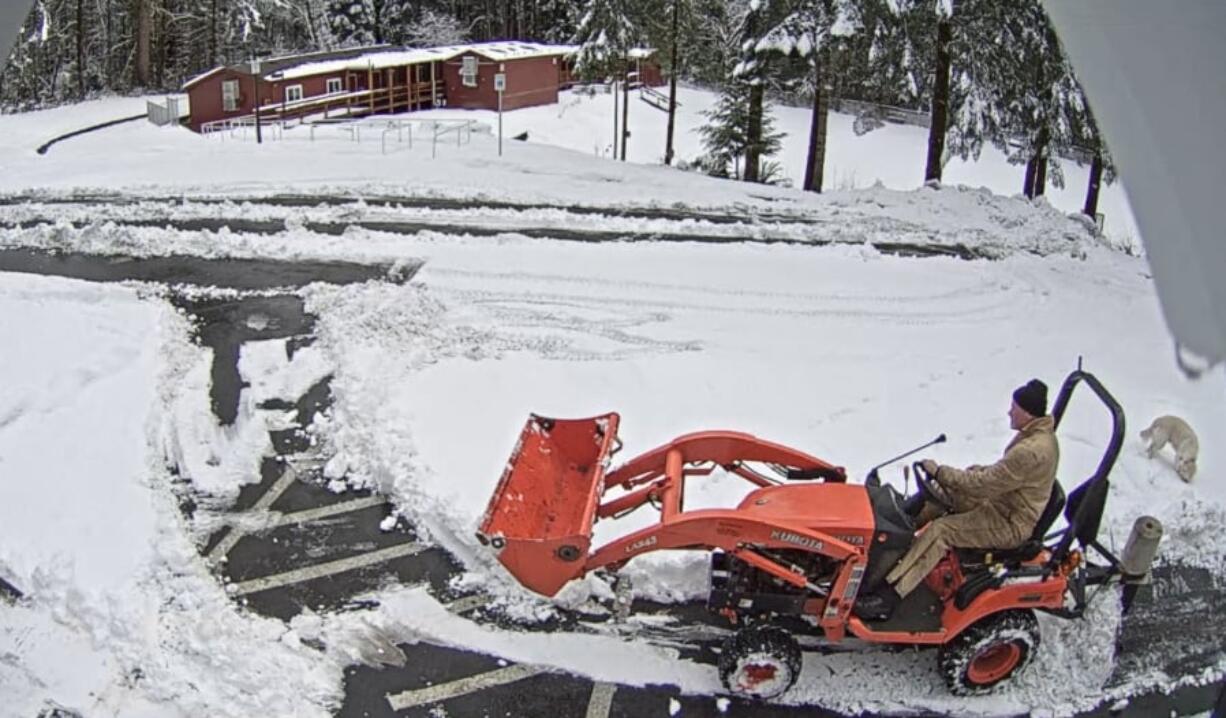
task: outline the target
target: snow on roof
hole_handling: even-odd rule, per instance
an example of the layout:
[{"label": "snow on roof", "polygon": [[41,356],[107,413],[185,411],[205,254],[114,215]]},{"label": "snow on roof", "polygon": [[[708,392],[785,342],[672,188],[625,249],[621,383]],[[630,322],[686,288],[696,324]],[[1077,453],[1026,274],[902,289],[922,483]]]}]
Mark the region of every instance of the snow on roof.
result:
[{"label": "snow on roof", "polygon": [[514,41],[501,41],[459,46],[460,53],[473,52],[482,55],[492,60],[501,61],[570,54],[575,51],[578,47],[566,45],[551,45]]},{"label": "snow on roof", "polygon": [[564,45],[550,45],[513,41],[505,41],[427,48],[388,50],[366,53],[348,58],[304,63],[300,65],[285,68],[275,75],[268,75],[263,78],[270,81],[294,79],[324,74],[403,66],[438,61],[445,61],[469,53],[478,54],[495,61],[503,61],[571,54],[578,48],[574,46]]},{"label": "snow on roof", "polygon": [[196,84],[221,71],[227,69],[227,66],[219,66],[193,77],[186,81],[182,86],[184,90],[188,89]]},{"label": "snow on roof", "polygon": [[364,71],[370,68],[379,69],[409,65],[449,59],[459,53],[453,48],[424,48],[416,49],[387,50],[362,54],[354,57],[305,63],[297,66],[288,67],[273,75],[265,76],[265,80],[294,79],[311,76],[349,71]]}]

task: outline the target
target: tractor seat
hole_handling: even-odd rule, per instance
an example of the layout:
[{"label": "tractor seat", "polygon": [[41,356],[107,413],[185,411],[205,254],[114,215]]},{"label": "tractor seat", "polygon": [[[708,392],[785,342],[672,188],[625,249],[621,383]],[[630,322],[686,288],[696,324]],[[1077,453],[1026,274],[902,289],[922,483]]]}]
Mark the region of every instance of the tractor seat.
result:
[{"label": "tractor seat", "polygon": [[1053,485],[1049,500],[1040,516],[1030,537],[1020,546],[1008,549],[977,549],[959,548],[955,550],[962,565],[978,565],[990,563],[1007,563],[1028,561],[1036,557],[1044,548],[1044,538],[1065,506],[1066,496],[1058,480]]}]

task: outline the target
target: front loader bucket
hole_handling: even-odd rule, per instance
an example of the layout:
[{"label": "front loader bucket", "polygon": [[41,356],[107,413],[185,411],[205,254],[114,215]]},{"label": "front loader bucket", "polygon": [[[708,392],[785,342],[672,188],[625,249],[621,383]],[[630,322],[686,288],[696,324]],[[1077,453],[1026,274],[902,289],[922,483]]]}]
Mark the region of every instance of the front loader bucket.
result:
[{"label": "front loader bucket", "polygon": [[596,512],[604,490],[604,477],[609,457],[617,442],[618,414],[613,413],[586,419],[553,419],[530,415],[484,515],[477,538],[496,550],[500,562],[525,586],[546,596],[555,595],[567,581],[582,575],[589,551]]}]

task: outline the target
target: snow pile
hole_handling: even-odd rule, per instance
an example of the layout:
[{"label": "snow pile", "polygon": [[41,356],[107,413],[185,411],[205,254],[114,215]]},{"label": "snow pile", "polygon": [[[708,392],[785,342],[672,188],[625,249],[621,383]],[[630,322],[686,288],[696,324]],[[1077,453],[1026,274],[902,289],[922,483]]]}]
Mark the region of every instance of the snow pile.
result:
[{"label": "snow pile", "polygon": [[[0,229],[0,245],[97,254],[121,254],[144,257],[177,254],[211,257],[386,260],[401,255],[400,235],[349,227],[340,239],[322,228],[304,226],[307,222],[342,226],[350,222],[395,222],[436,227],[440,233],[420,232],[423,236],[450,241],[450,234],[497,232],[493,241],[515,240],[518,231],[557,231],[562,238],[583,231],[602,238],[618,235],[680,240],[790,242],[796,243],[880,245],[885,248],[945,248],[994,259],[1021,252],[1042,255],[1059,254],[1083,258],[1089,249],[1106,243],[1090,229],[1046,205],[961,187],[927,188],[905,192],[876,187],[858,192],[831,192],[802,210],[764,215],[739,209],[721,214],[738,222],[712,222],[701,212],[684,213],[678,218],[621,217],[614,214],[582,214],[547,208],[516,210],[476,206],[469,209],[375,207],[360,203],[303,208],[229,203],[80,205],[22,204],[0,209],[0,218],[18,226]],[[122,222],[163,222],[202,219],[250,221],[256,219],[284,223],[286,229],[262,235],[232,230],[227,225],[215,232],[127,226]],[[57,223],[24,227],[19,224],[55,216]]]},{"label": "snow pile", "polygon": [[177,420],[168,424],[163,448],[166,458],[179,472],[180,477],[191,483],[196,491],[212,503],[223,506],[233,501],[242,485],[259,482],[259,458],[272,450],[263,412],[257,411],[251,392],[241,394],[238,414],[234,424],[221,426],[212,413],[210,395],[211,373],[213,362],[212,350],[202,347],[200,353],[177,379],[180,389],[169,408]]},{"label": "snow pile", "polygon": [[[206,566],[190,536],[171,489],[173,481],[162,451],[192,411],[211,417],[203,385],[193,377],[209,353],[189,341],[187,320],[153,295],[146,298],[131,288],[0,273],[0,327],[8,343],[0,358],[0,374],[16,379],[0,397],[0,572],[26,595],[16,604],[0,602],[0,689],[6,714],[32,716],[57,707],[83,715],[172,716],[330,715],[339,703],[344,662],[305,645],[284,623],[241,612]],[[183,466],[199,468],[201,457],[184,453]],[[330,630],[338,642],[351,641],[343,626]],[[241,454],[234,446],[217,446],[224,457]],[[183,400],[185,395],[205,399],[194,404]],[[208,423],[196,416],[189,427]]]}]

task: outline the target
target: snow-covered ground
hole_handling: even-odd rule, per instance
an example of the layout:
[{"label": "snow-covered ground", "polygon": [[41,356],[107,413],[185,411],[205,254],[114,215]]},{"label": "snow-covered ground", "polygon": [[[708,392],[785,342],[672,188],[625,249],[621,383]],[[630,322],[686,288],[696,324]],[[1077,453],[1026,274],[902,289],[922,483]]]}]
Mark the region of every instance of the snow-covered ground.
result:
[{"label": "snow-covered ground", "polygon": [[[427,261],[411,284],[312,285],[302,293],[319,320],[317,345],[290,362],[279,344],[247,345],[239,366],[247,383],[236,428],[222,431],[208,414],[208,351],[188,341],[188,325],[155,290],[0,274],[0,377],[0,574],[29,594],[25,602],[0,607],[0,714],[33,715],[51,700],[90,715],[316,715],[336,707],[343,669],[371,630],[398,640],[426,639],[631,684],[670,682],[693,694],[718,691],[716,672],[655,646],[614,637],[514,633],[449,615],[421,589],[383,590],[379,608],[361,615],[300,616],[289,626],[238,611],[197,553],[198,529],[177,511],[169,458],[198,492],[222,498],[257,480],[266,427],[284,419],[255,407],[263,397],[289,398],[331,369],[334,406],[314,427],[336,489],[352,484],[377,487],[469,567],[465,583],[482,587],[518,616],[545,615],[554,606],[515,586],[472,536],[527,413],[580,417],[618,410],[628,456],[698,428],[731,428],[789,444],[847,467],[851,475],[944,431],[951,441],[929,455],[952,464],[980,462],[998,455],[1009,435],[1005,413],[1012,388],[1036,375],[1054,392],[1080,357],[1121,401],[1130,422],[1109,502],[1103,543],[1121,546],[1134,517],[1147,512],[1166,524],[1165,556],[1220,568],[1226,541],[1226,464],[1210,438],[1226,428],[1225,378],[1220,370],[1193,384],[1178,374],[1145,260],[1107,247],[1062,212],[976,190],[845,190],[820,197],[596,158],[579,130],[552,140],[585,152],[545,146],[533,120],[530,144],[510,142],[501,161],[488,135],[462,147],[381,152],[379,143],[293,138],[260,147],[137,123],[69,141],[38,158],[27,145],[36,125],[61,123],[64,110],[0,118],[0,190],[51,193],[122,188],[146,193],[399,192],[568,204],[742,207],[796,213],[870,242],[914,235],[996,244],[1001,260],[900,259],[869,246],[660,243],[565,243],[507,234],[485,238],[350,231],[338,239],[301,229],[302,215],[285,214],[286,231],[269,236],[96,225],[0,230],[1,243],[107,253]],[[968,713],[1069,712],[1099,701],[1118,615],[1104,602],[1082,623],[1045,622],[1040,663],[1001,695],[970,700],[945,696],[928,653],[811,655],[789,700],[848,710],[924,709]],[[1177,479],[1169,458],[1146,460],[1136,431],[1164,412],[1186,417],[1202,436],[1199,474],[1191,486]],[[922,131],[888,127],[862,137],[867,171],[842,169],[860,187],[922,170]],[[1106,414],[1081,392],[1061,428],[1065,488],[1090,475],[1110,432]],[[693,598],[704,588],[702,555],[645,556],[628,566],[640,595],[663,599]],[[717,474],[686,498],[690,507],[735,503],[746,487]],[[361,205],[311,209],[315,220],[361,220],[378,212]],[[573,98],[561,107],[523,111],[555,115],[597,137]],[[568,586],[557,602],[572,606],[608,589],[594,579]],[[518,219],[565,227],[573,218],[541,214]],[[882,675],[892,676],[889,697],[878,691]],[[638,102],[634,118],[659,113]],[[648,142],[637,129],[631,152]]]},{"label": "snow-covered ground", "polygon": [[[558,104],[504,113],[504,155],[498,158],[496,142],[480,140],[467,150],[456,145],[457,133],[444,134],[435,151],[428,126],[417,124],[411,138],[373,121],[360,134],[360,143],[346,129],[297,127],[282,134],[270,130],[264,144],[255,148],[253,134],[203,139],[182,128],[133,123],[59,143],[42,157],[33,148],[69,129],[141,111],[143,98],[88,102],[79,112],[60,109],[4,117],[0,148],[0,191],[127,189],[159,194],[207,191],[245,195],[296,190],[359,195],[384,192],[430,196],[501,198],[521,202],[571,203],[600,206],[645,205],[719,208],[744,207],[779,212],[820,209],[850,190],[881,186],[909,192],[922,184],[927,130],[891,124],[859,137],[852,130],[853,116],[831,112],[828,134],[825,199],[768,186],[751,186],[658,167],[665,143],[666,114],[632,97],[628,166],[596,159],[608,155],[612,132],[612,97],[605,93],[592,97],[567,91]],[[987,146],[977,162],[950,161],[945,170],[945,184],[984,187],[1005,197],[1018,194],[1023,168],[1009,165],[999,152]],[[786,134],[778,159],[786,177],[798,185],[803,173],[810,115],[807,109],[773,106],[778,129]],[[679,88],[677,159],[692,160],[702,153],[699,127],[716,96],[707,90]],[[1139,248],[1139,239],[1121,182],[1103,188],[1100,204],[1106,235],[1120,246]],[[1049,187],[1046,201],[1063,213],[1077,212],[1083,206],[1087,169],[1064,161],[1067,182],[1064,189]],[[417,119],[473,120],[489,133],[497,127],[496,112],[448,109],[407,115]],[[528,143],[508,139],[526,131]],[[116,162],[115,149],[123,148],[123,161]]]}]

